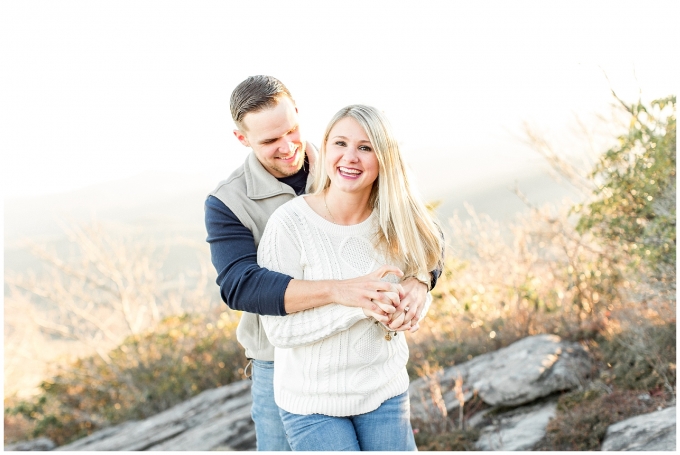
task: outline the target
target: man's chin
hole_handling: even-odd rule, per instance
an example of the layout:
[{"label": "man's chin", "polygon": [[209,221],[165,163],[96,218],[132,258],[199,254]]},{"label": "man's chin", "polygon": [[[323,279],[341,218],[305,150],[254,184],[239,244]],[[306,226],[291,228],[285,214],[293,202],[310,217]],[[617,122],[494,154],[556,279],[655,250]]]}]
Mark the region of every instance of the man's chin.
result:
[{"label": "man's chin", "polygon": [[300,160],[294,164],[289,165],[291,166],[282,167],[278,167],[277,171],[281,174],[285,175],[287,177],[294,175],[298,173],[302,167],[304,162],[304,158]]},{"label": "man's chin", "polygon": [[299,155],[295,162],[296,163],[291,166],[291,169],[294,169],[293,174],[294,174],[300,171],[300,170],[303,166],[305,159],[305,153],[304,149],[299,152]]}]

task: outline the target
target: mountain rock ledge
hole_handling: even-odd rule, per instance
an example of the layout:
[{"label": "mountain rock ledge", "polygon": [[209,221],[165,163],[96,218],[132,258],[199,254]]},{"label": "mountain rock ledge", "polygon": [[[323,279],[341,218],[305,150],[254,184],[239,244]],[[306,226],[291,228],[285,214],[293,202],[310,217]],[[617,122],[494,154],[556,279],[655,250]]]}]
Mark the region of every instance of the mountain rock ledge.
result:
[{"label": "mountain rock ledge", "polygon": [[[477,450],[530,450],[544,437],[547,424],[555,414],[558,393],[586,386],[593,371],[593,362],[589,353],[579,344],[564,341],[554,335],[539,335],[523,339],[497,351],[481,355],[465,363],[442,370],[432,377],[414,380],[410,385],[411,411],[414,428],[443,417],[439,406],[445,406],[449,414],[460,407],[454,391],[457,379],[466,401],[475,394],[491,407],[471,417],[467,425],[480,430],[480,437],[476,444]],[[244,380],[218,388],[209,390],[143,421],[132,421],[100,430],[89,436],[53,450],[82,451],[200,450],[256,450],[254,425],[250,416],[251,398],[251,381]],[[610,426],[602,450],[675,450],[675,406],[658,412],[634,417]],[[52,450],[51,440],[41,439],[7,446],[4,450]],[[433,403],[432,392],[437,387],[442,394],[438,406]]]}]

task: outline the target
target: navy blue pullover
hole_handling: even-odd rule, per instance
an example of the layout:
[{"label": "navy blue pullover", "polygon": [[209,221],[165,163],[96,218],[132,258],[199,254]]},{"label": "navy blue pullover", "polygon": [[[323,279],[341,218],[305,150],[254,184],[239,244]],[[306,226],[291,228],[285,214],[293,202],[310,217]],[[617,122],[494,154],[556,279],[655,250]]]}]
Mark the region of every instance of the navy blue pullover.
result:
[{"label": "navy blue pullover", "polygon": [[[242,224],[238,218],[224,203],[214,196],[208,196],[205,203],[205,222],[208,235],[207,241],[210,245],[212,262],[218,274],[216,281],[220,288],[221,299],[232,309],[263,315],[286,315],[284,297],[287,286],[292,277],[260,267],[257,263],[257,250],[252,232]],[[309,172],[307,163],[302,169],[292,176],[277,179],[290,186],[298,196],[303,194]]]}]

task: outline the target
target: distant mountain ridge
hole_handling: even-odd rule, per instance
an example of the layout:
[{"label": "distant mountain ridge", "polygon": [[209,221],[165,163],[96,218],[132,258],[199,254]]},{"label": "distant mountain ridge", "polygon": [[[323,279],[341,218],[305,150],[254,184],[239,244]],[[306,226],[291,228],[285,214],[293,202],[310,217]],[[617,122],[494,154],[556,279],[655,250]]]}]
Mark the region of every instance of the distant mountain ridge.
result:
[{"label": "distant mountain ridge", "polygon": [[[10,271],[23,270],[36,261],[21,246],[21,240],[27,238],[40,243],[61,243],[65,236],[59,222],[83,224],[95,220],[108,224],[121,224],[140,228],[160,236],[177,235],[202,242],[206,237],[203,206],[205,198],[218,182],[207,181],[202,176],[162,173],[144,173],[131,178],[94,185],[80,190],[60,194],[5,201],[4,244],[5,270]],[[436,211],[446,233],[450,230],[448,221],[456,212],[462,220],[468,218],[465,203],[471,205],[477,213],[484,213],[499,221],[509,221],[519,212],[529,209],[513,191],[515,184],[533,204],[558,203],[565,199],[578,200],[578,193],[565,182],[558,183],[544,171],[534,170],[518,175],[480,181],[475,184],[457,185],[451,181],[449,189],[426,198],[428,202],[441,201]],[[438,182],[438,188],[447,188],[446,182]]]},{"label": "distant mountain ridge", "polygon": [[5,248],[16,246],[16,242],[23,237],[35,237],[59,235],[62,231],[57,222],[58,218],[70,222],[82,223],[93,219],[131,224],[148,225],[155,222],[182,226],[201,227],[203,220],[203,200],[217,183],[196,175],[169,173],[155,173],[147,172],[125,179],[92,185],[82,189],[69,192],[50,195],[9,200],[5,201]]}]

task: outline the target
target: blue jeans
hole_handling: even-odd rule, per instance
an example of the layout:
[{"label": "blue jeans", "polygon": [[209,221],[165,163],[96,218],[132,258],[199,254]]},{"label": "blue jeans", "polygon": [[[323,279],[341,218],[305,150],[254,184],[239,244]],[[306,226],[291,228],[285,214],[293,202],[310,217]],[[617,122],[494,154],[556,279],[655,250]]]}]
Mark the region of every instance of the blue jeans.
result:
[{"label": "blue jeans", "polygon": [[333,417],[319,414],[303,415],[293,414],[281,409],[280,412],[290,445],[296,451],[417,451],[410,421],[410,406],[408,391],[382,403],[380,407],[373,411],[355,416],[341,417]]},{"label": "blue jeans", "polygon": [[279,409],[274,400],[274,389],[273,384],[274,362],[252,359],[252,384],[251,388],[252,400],[251,416],[255,424],[257,451],[291,451],[279,413]]}]

